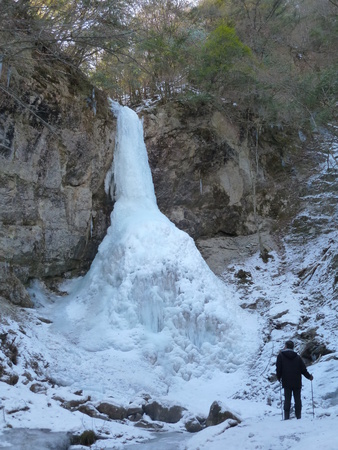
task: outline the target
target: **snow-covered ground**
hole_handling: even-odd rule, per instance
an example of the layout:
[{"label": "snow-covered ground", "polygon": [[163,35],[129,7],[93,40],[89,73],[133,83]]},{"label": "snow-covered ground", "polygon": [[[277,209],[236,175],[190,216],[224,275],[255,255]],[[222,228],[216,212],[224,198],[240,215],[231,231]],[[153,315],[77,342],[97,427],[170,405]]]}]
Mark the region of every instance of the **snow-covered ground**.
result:
[{"label": "snow-covered ground", "polygon": [[[315,305],[305,324],[301,325],[308,291],[299,288],[297,278],[288,271],[292,268],[275,256],[266,266],[256,255],[240,267],[251,271],[253,283],[243,297],[248,304],[257,303],[257,308],[251,310],[261,324],[261,345],[253,357],[248,352],[248,358],[238,370],[231,373],[223,373],[215,369],[213,376],[209,370],[206,375],[186,381],[180,377],[163,378],[156,367],[152,369],[147,363],[141,366],[139,358],[132,352],[116,353],[115,358],[111,351],[90,352],[80,348],[50,331],[51,325],[42,321],[41,310],[23,310],[15,312],[15,316],[2,315],[2,330],[17,337],[15,341],[21,355],[14,369],[19,376],[19,381],[14,387],[0,382],[0,398],[1,402],[0,425],[4,431],[9,426],[16,428],[46,428],[55,431],[70,431],[77,434],[89,428],[108,439],[95,443],[92,448],[122,449],[126,445],[155,437],[147,430],[136,428],[132,422],[108,421],[92,418],[79,412],[72,412],[60,406],[59,397],[68,401],[80,399],[74,392],[82,390],[81,399],[90,395],[92,404],[104,400],[124,405],[141,403],[144,393],[165,404],[178,404],[186,407],[191,414],[206,417],[212,402],[216,399],[226,404],[230,410],[239,415],[242,421],[237,427],[229,428],[226,422],[194,434],[183,433],[180,442],[174,440],[171,448],[184,450],[223,449],[225,445],[230,449],[313,449],[320,445],[324,449],[335,450],[337,446],[336,426],[338,414],[338,386],[337,323],[330,329],[323,319],[317,321],[318,314],[324,312],[329,323],[337,319],[336,311],[328,306],[324,308]],[[314,404],[312,400],[311,383],[305,379],[302,392],[303,404],[303,417],[299,422],[294,418],[288,422],[282,421],[279,382],[272,381],[276,356],[285,340],[313,327],[318,327],[317,335],[335,352],[322,357],[308,368],[314,376],[313,386]],[[54,385],[46,381],[50,368],[54,368],[61,363],[65,379]],[[165,424],[163,431],[184,431],[182,420],[177,424]],[[37,381],[46,388],[37,394],[28,388]],[[38,376],[29,365],[39,364],[42,375]],[[295,339],[300,349],[303,339]],[[280,266],[285,273],[279,274]],[[26,372],[33,378],[30,382]],[[139,388],[139,397],[135,394]],[[148,448],[146,443],[141,448]]]},{"label": "snow-covered ground", "polygon": [[[278,252],[272,252],[266,264],[255,254],[238,264],[226,267],[221,281],[212,274],[188,236],[178,230],[158,211],[147,182],[143,189],[143,179],[132,183],[137,189],[117,191],[117,200],[110,230],[89,273],[84,278],[63,286],[68,295],[52,296],[37,282],[30,291],[36,305],[35,309],[19,309],[2,303],[0,314],[0,364],[12,376],[18,375],[18,381],[12,385],[0,381],[0,448],[27,449],[27,441],[11,445],[10,429],[42,429],[77,434],[92,429],[100,438],[91,449],[157,448],[177,450],[272,449],[337,449],[338,379],[337,263],[338,241],[335,225],[325,232],[289,239],[287,233]],[[314,376],[314,382],[304,379],[302,394],[303,412],[301,420],[282,421],[281,388],[274,375],[276,358],[286,339],[294,339],[298,351],[302,351],[309,340],[321,345],[327,354],[315,357],[308,369]],[[141,406],[150,397],[164,405],[178,405],[187,409],[177,424],[158,423],[162,432],[136,427],[136,422],[93,417],[67,406],[81,401],[94,407],[105,401],[125,407]],[[216,399],[241,419],[241,423],[231,428],[229,420],[196,433],[186,433],[184,424],[189,417],[207,417],[211,405]],[[250,274],[244,282],[235,275],[240,269]],[[312,185],[326,172],[324,167],[309,184],[309,196]],[[138,176],[124,159],[119,162],[128,166],[132,181]],[[142,161],[136,159],[135,170],[139,167],[150,177]],[[316,210],[301,213],[316,220]],[[39,449],[56,448],[40,442]],[[18,355],[13,355],[13,348],[18,348]],[[5,365],[12,357],[11,367]],[[334,209],[333,220],[338,217]]]}]

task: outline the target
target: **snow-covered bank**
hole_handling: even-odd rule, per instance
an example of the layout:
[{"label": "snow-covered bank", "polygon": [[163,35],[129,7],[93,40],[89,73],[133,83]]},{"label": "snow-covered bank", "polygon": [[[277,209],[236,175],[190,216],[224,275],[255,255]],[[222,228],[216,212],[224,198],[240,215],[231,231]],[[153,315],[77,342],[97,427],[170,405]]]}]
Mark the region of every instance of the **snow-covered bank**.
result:
[{"label": "snow-covered bank", "polygon": [[[338,414],[337,372],[338,366],[338,356],[335,352],[322,357],[308,369],[314,376],[314,419],[310,382],[304,379],[303,396],[303,418],[299,421],[293,418],[287,423],[281,421],[280,388],[278,383],[270,380],[274,370],[275,358],[285,338],[293,334],[298,327],[297,319],[302,315],[300,307],[306,296],[306,291],[294,302],[295,278],[290,274],[278,274],[278,268],[286,268],[275,254],[275,260],[254,273],[250,296],[245,298],[254,302],[265,297],[274,302],[276,296],[281,296],[281,284],[285,302],[279,301],[279,311],[275,305],[272,309],[274,317],[289,308],[287,316],[291,324],[272,330],[272,340],[262,343],[261,352],[257,353],[256,359],[237,371],[229,374],[215,373],[213,379],[210,375],[185,381],[180,377],[175,378],[170,386],[158,393],[157,399],[185,406],[189,411],[197,415],[207,416],[212,400],[221,400],[242,417],[242,423],[235,428],[228,428],[226,423],[206,429],[196,434],[183,435],[179,445],[172,448],[189,450],[206,449],[219,450],[226,444],[229,449],[286,449],[295,448],[301,450],[315,448],[320,444],[322,448],[332,450],[336,448],[335,424]],[[53,359],[63,358],[65,342],[52,341],[49,329],[50,325],[40,321],[38,311],[23,310],[16,313],[13,322],[7,314],[5,331],[17,333],[17,344],[24,357],[20,357],[15,370],[19,375],[19,381],[14,387],[1,382],[0,393],[2,410],[0,424],[4,430],[8,425],[17,428],[49,428],[55,431],[81,432],[87,429],[92,429],[109,439],[97,442],[92,448],[123,449],[125,445],[142,441],[154,436],[147,430],[136,428],[133,422],[105,421],[62,408],[58,398],[62,397],[67,400],[77,399],[74,386],[61,386],[44,381],[45,366],[54,364]],[[67,343],[69,353],[84,358],[83,370],[87,370],[89,380],[98,382],[90,392],[93,403],[102,398],[128,403],[137,400],[127,388],[129,379],[147,381],[151,390],[151,382],[158,382],[155,375],[133,366],[127,359],[116,366],[108,360],[97,360],[95,354],[79,353],[79,349]],[[251,314],[258,314],[269,329],[270,313],[261,309],[253,309]],[[33,359],[41,365],[41,377],[37,376],[26,364]],[[163,425],[163,431],[183,431],[183,423]],[[32,392],[29,388],[36,380],[47,389],[38,393]],[[259,258],[248,261],[243,267],[248,270],[261,264]],[[327,334],[321,337],[333,347],[332,335]],[[34,379],[29,383],[25,372],[29,372]],[[84,390],[80,398],[86,397],[90,391]],[[314,322],[320,308],[312,313]],[[46,347],[53,350],[50,357]],[[275,322],[280,324],[283,315]],[[123,383],[123,375],[128,379]],[[81,358],[76,360],[79,365]]]}]

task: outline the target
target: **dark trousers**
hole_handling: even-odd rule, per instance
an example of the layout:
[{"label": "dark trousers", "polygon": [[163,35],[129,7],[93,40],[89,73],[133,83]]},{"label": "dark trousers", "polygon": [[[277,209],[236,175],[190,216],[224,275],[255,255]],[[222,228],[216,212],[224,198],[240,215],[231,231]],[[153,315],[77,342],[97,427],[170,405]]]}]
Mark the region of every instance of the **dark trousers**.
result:
[{"label": "dark trousers", "polygon": [[301,389],[285,388],[284,389],[284,394],[285,398],[284,405],[285,419],[289,419],[291,403],[291,399],[292,395],[293,394],[295,405],[295,414],[297,419],[301,419],[301,410],[302,406],[301,399]]}]

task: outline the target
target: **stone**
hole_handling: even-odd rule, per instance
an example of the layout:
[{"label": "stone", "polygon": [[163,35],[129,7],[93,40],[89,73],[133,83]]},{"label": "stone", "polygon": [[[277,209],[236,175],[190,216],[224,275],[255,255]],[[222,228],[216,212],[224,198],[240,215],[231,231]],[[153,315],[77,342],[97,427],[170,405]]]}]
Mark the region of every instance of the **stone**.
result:
[{"label": "stone", "polygon": [[141,420],[143,416],[143,413],[136,413],[134,414],[129,415],[128,414],[127,419],[133,422],[137,422]]},{"label": "stone", "polygon": [[96,409],[101,413],[107,415],[110,419],[115,420],[123,420],[127,418],[127,409],[121,406],[112,404],[107,402],[103,402],[96,406]]},{"label": "stone", "polygon": [[82,404],[76,409],[79,411],[84,414],[88,415],[90,417],[105,420],[107,420],[106,415],[100,414],[93,404],[88,403],[86,404]]},{"label": "stone", "polygon": [[34,393],[41,394],[46,394],[47,390],[47,387],[44,385],[40,383],[33,383],[30,387],[30,391]]},{"label": "stone", "polygon": [[152,420],[165,422],[168,423],[176,423],[180,421],[183,416],[183,412],[187,410],[180,406],[174,406],[166,407],[155,401],[143,406],[144,413],[148,415]]},{"label": "stone", "polygon": [[192,417],[186,421],[184,425],[187,431],[191,433],[195,433],[201,431],[204,427],[196,417]]},{"label": "stone", "polygon": [[[215,401],[211,404],[210,410],[206,421],[206,425],[207,427],[212,426],[214,426],[224,422],[229,419],[237,423],[241,423],[241,422],[240,418],[226,408],[222,403]],[[232,426],[234,425],[232,421]]]},{"label": "stone", "polygon": [[127,409],[127,413],[128,417],[129,415],[138,414],[143,414],[143,408],[140,406],[132,406]]},{"label": "stone", "polygon": [[26,370],[23,374],[24,378],[25,376],[28,382],[32,382],[33,380],[33,378],[31,374],[27,371]]},{"label": "stone", "polygon": [[138,428],[151,429],[149,430],[158,431],[164,428],[162,424],[154,423],[149,422],[143,419],[142,419],[136,423],[135,424],[134,426]]},{"label": "stone", "polygon": [[29,296],[29,295],[25,288],[18,278],[15,275],[11,269],[8,264],[0,261],[0,295],[8,301],[15,305],[23,307],[31,308],[33,307],[33,303]]},{"label": "stone", "polygon": [[142,417],[144,412],[142,407],[134,406],[133,407],[129,407],[127,410],[127,416],[128,420],[135,422],[139,421]]},{"label": "stone", "polygon": [[1,371],[1,365],[0,367],[0,372],[3,372],[1,373],[0,374],[0,381],[2,381],[12,386],[16,385],[18,383],[19,379],[19,375],[13,372]]},{"label": "stone", "polygon": [[301,356],[302,358],[310,363],[314,362],[322,356],[334,353],[334,351],[327,348],[326,344],[322,342],[321,342],[317,339],[313,339],[311,340],[305,344],[305,346],[301,352]]},{"label": "stone", "polygon": [[242,283],[250,283],[252,279],[252,277],[251,273],[242,269],[240,269],[235,273],[235,277],[239,279]]},{"label": "stone", "polygon": [[62,405],[65,409],[72,410],[70,411],[79,409],[79,406],[84,404],[88,402],[92,398],[88,397],[84,399],[72,400],[64,402]]}]

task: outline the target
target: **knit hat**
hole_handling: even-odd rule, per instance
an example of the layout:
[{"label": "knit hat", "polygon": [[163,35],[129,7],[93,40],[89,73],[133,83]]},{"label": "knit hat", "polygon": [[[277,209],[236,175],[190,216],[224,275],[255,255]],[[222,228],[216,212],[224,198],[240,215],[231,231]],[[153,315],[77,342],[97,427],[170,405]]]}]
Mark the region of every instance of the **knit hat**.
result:
[{"label": "knit hat", "polygon": [[294,342],[290,340],[289,340],[285,342],[285,345],[287,349],[292,349],[293,351],[294,347]]}]

